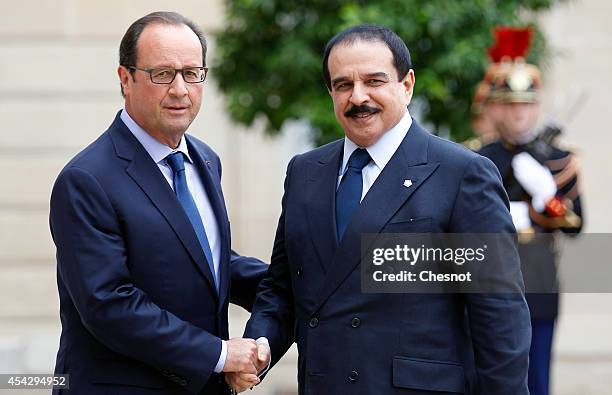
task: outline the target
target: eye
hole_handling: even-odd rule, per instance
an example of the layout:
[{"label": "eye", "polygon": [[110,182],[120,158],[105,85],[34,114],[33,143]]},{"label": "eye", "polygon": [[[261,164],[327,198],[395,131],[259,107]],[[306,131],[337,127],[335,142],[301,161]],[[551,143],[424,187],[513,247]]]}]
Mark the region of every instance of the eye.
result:
[{"label": "eye", "polygon": [[353,85],[347,82],[343,82],[345,83],[338,83],[335,87],[334,89],[337,91],[345,91],[349,89]]},{"label": "eye", "polygon": [[383,85],[385,82],[385,81],[377,79],[370,79],[366,81],[366,84],[369,86],[374,86],[374,87]]},{"label": "eye", "polygon": [[194,69],[187,69],[183,72],[185,76],[185,77],[193,80],[198,79],[199,79],[199,77],[198,70]]},{"label": "eye", "polygon": [[153,73],[153,77],[156,78],[162,79],[170,77],[172,75],[172,71],[171,71],[167,69],[162,69],[160,70],[154,70]]}]

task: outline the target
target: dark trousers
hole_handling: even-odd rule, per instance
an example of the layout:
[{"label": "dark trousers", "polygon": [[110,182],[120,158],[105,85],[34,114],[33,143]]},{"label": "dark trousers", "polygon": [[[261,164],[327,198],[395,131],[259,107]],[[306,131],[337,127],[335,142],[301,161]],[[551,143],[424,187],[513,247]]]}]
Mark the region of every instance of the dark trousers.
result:
[{"label": "dark trousers", "polygon": [[531,395],[549,395],[550,367],[551,353],[555,321],[551,320],[532,320],[532,340],[529,357],[529,368],[528,385]]}]

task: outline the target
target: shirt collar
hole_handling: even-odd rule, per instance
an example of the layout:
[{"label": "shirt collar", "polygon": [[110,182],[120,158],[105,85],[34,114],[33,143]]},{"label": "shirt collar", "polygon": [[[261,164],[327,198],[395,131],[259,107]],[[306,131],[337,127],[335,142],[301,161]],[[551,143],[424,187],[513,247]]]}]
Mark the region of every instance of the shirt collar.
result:
[{"label": "shirt collar", "polygon": [[[365,147],[367,151],[377,167],[382,171],[393,155],[405,137],[412,124],[412,119],[408,110],[406,112],[400,121],[393,127],[382,135],[376,143],[368,147]],[[345,137],[343,159],[340,171],[340,175],[344,174],[348,161],[352,153],[360,147],[347,137]]]},{"label": "shirt collar", "polygon": [[183,135],[177,148],[173,149],[157,140],[148,133],[133,120],[124,108],[119,116],[127,127],[149,154],[155,163],[159,164],[161,162],[170,154],[177,152],[182,152],[186,157],[189,162],[194,163],[190,157],[187,146],[185,136]]}]

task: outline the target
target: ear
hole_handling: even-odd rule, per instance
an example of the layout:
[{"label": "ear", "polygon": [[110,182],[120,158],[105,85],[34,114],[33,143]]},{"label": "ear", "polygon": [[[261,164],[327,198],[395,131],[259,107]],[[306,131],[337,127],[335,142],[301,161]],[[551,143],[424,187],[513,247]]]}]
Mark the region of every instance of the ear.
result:
[{"label": "ear", "polygon": [[414,70],[410,69],[404,78],[401,82],[404,87],[407,99],[408,99],[409,103],[411,99],[413,94],[413,90],[415,82],[415,77]]},{"label": "ear", "polygon": [[130,78],[134,79],[130,72],[127,68],[121,65],[120,65],[117,70],[123,94],[127,95],[130,89],[130,85],[129,82]]}]

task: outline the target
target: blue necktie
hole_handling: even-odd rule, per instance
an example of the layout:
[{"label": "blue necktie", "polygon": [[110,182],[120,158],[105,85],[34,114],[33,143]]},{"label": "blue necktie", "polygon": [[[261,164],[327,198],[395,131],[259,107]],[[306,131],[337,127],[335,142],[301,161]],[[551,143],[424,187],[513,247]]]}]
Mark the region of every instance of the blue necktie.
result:
[{"label": "blue necktie", "polygon": [[219,288],[217,275],[214,269],[214,264],[211,250],[203,223],[201,217],[194,200],[189,190],[186,179],[183,152],[176,152],[167,156],[167,161],[173,171],[174,190],[177,197],[188,217],[194,229],[200,244],[204,252],[207,261],[214,279],[217,292]]},{"label": "blue necktie", "polygon": [[338,240],[341,240],[343,235],[352,215],[360,204],[363,189],[362,170],[369,162],[371,158],[366,149],[360,148],[353,152],[348,161],[347,168],[336,193],[336,219]]}]

